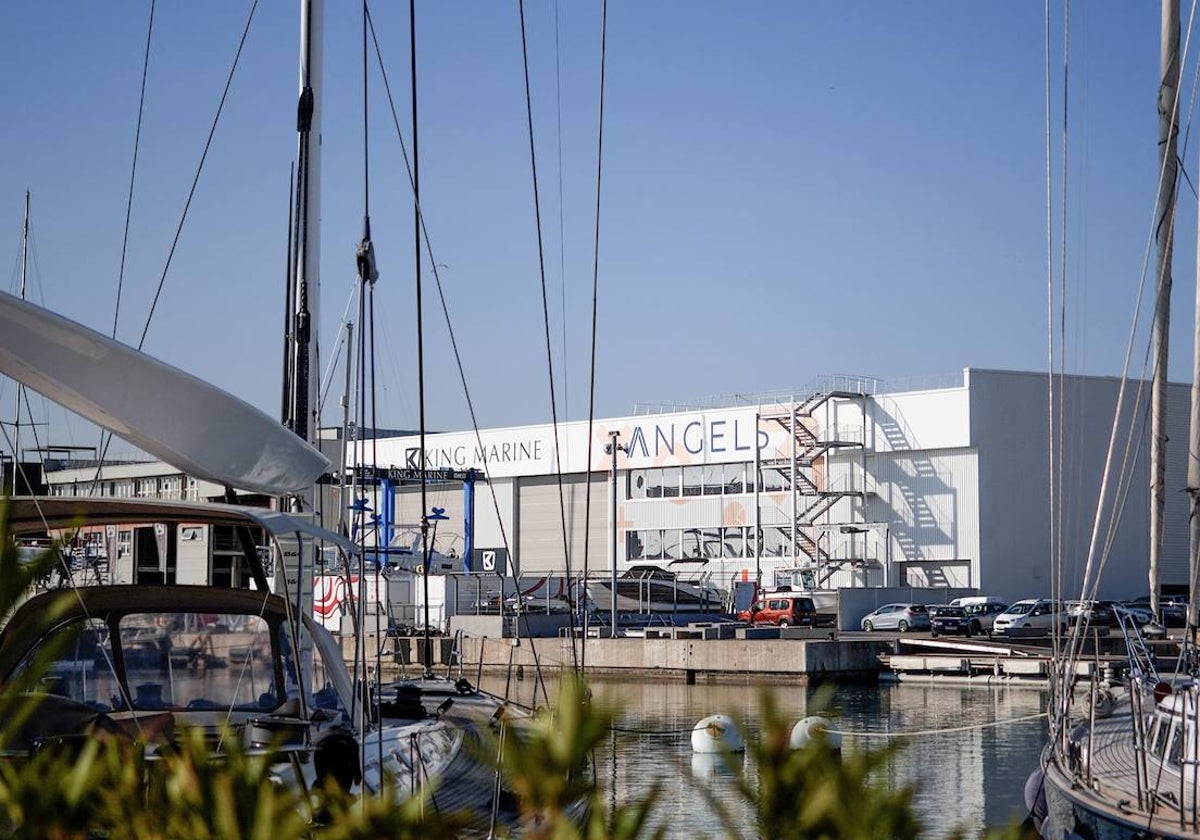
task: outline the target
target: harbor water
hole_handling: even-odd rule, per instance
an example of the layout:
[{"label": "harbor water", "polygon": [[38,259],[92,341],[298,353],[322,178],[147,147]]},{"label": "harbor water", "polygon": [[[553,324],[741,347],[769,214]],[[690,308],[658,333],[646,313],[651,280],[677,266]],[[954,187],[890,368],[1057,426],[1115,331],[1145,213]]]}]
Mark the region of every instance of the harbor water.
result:
[{"label": "harbor water", "polygon": [[[822,687],[796,684],[772,687],[779,705],[790,721],[816,714],[828,717],[843,736],[843,749],[882,746],[890,736],[903,736],[903,747],[889,760],[886,783],[894,788],[915,783],[914,804],[930,838],[942,838],[961,828],[967,838],[1026,817],[1022,788],[1045,740],[1045,693],[1028,687],[975,687],[948,685],[847,683]],[[748,738],[755,738],[761,719],[762,686],[673,682],[593,680],[597,701],[620,710],[616,731],[597,757],[597,775],[611,802],[624,802],[647,792],[656,781],[662,786],[657,812],[670,838],[720,837],[719,823],[708,805],[709,795],[731,808],[739,803],[733,772],[691,752],[690,729],[708,714],[723,713],[748,723]],[[514,699],[533,700],[533,680],[510,684]],[[752,837],[753,815],[746,807],[742,823]]]}]

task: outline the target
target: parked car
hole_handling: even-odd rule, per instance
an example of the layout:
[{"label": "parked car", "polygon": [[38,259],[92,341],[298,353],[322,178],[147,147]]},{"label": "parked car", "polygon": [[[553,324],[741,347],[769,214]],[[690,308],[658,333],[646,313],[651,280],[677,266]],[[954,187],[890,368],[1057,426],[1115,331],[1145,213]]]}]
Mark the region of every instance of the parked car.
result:
[{"label": "parked car", "polygon": [[1124,614],[1139,627],[1144,626],[1153,622],[1154,617],[1147,604],[1128,602],[1117,604],[1115,611],[1118,615]]},{"label": "parked car", "polygon": [[815,627],[817,614],[815,604],[811,597],[787,592],[767,593],[748,609],[737,613],[738,620],[754,624],[772,624],[780,627],[795,626]]},{"label": "parked car", "polygon": [[1008,602],[1003,598],[998,596],[961,596],[950,601],[950,605],[966,607],[974,605],[987,604],[1006,606]]},{"label": "parked car", "polygon": [[865,616],[861,622],[861,629],[865,631],[893,629],[903,633],[911,629],[928,629],[930,625],[930,618],[926,606],[920,604],[904,603],[895,603],[882,606]]},{"label": "parked car", "polygon": [[1014,630],[1036,629],[1053,630],[1056,621],[1061,632],[1066,632],[1069,624],[1069,617],[1064,609],[1055,610],[1054,602],[1047,599],[1025,599],[1016,602],[995,617],[993,625],[993,634],[1002,635]]},{"label": "parked car", "polygon": [[1107,628],[1117,624],[1117,617],[1116,612],[1117,602],[1111,601],[1076,601],[1067,603],[1067,610],[1071,623],[1075,624],[1081,616],[1085,626],[1095,628]]},{"label": "parked car", "polygon": [[939,605],[926,607],[931,616],[931,631],[933,636],[944,634],[959,634],[963,632],[965,627],[965,610],[960,606]]},{"label": "parked car", "polygon": [[1185,626],[1187,622],[1188,600],[1186,596],[1164,596],[1160,602],[1161,618],[1162,622],[1165,626],[1176,627]]},{"label": "parked car", "polygon": [[[1160,613],[1159,620],[1165,626],[1185,626],[1187,617],[1188,601],[1186,596],[1164,596],[1160,600]],[[1130,602],[1126,602],[1127,606],[1140,609],[1153,614],[1150,608],[1150,596],[1141,596]]]},{"label": "parked car", "polygon": [[933,635],[944,634],[964,635],[968,637],[986,634],[991,635],[995,619],[1007,609],[1007,605],[989,600],[979,600],[962,606],[944,607],[932,619],[931,628]]}]

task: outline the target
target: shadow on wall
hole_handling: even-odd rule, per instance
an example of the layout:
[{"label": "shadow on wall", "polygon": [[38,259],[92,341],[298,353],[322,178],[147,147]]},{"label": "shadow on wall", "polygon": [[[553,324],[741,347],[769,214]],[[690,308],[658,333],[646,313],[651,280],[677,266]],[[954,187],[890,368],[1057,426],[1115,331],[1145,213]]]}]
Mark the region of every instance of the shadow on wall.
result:
[{"label": "shadow on wall", "polygon": [[[880,475],[878,455],[876,462],[876,503],[880,508],[878,518],[890,522],[891,536],[899,550],[893,561],[919,563],[927,586],[949,586],[936,562],[944,558],[927,556],[931,548],[946,546],[949,550],[944,559],[951,560],[958,556],[958,526],[953,512],[957,507],[957,491],[940,475],[927,455],[914,449],[907,423],[889,412],[876,400],[875,425],[877,431],[887,442],[892,453],[886,464],[886,473]],[[935,509],[929,500],[947,497],[951,500],[950,511]],[[886,496],[878,492],[882,484],[889,489]]]}]

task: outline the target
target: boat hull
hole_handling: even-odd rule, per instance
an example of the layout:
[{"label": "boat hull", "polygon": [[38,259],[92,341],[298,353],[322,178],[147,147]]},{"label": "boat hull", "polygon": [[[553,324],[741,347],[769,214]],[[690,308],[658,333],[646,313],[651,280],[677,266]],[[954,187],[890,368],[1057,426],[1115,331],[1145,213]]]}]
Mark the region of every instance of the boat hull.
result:
[{"label": "boat hull", "polygon": [[[724,613],[724,602],[719,593],[686,583],[657,580],[617,579],[616,607],[619,612],[636,613]],[[613,589],[610,581],[588,581],[587,593],[594,609],[601,612],[611,611],[613,604]]]},{"label": "boat hull", "polygon": [[1093,838],[1097,840],[1128,840],[1132,837],[1158,838],[1162,840],[1198,840],[1200,832],[1181,828],[1179,824],[1179,811],[1167,808],[1152,817],[1137,809],[1135,801],[1119,806],[1117,801],[1102,798],[1085,786],[1079,783],[1053,760],[1045,762],[1043,789],[1045,799],[1046,817],[1040,829],[1041,836],[1049,838]]}]

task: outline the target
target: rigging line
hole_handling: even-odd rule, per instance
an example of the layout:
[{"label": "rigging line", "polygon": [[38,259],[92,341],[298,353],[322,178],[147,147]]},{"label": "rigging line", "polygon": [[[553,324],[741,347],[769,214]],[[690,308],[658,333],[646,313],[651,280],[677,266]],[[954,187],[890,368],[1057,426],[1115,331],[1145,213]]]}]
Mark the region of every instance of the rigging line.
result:
[{"label": "rigging line", "polygon": [[[591,511],[591,479],[593,448],[591,444],[594,435],[598,308],[598,273],[600,234],[601,186],[603,150],[604,102],[606,60],[607,0],[602,0],[599,91],[598,108],[597,155],[593,252],[591,331],[589,369],[588,428],[587,473],[588,477],[585,506],[584,551],[584,601],[586,605],[586,581],[589,571],[590,525]],[[585,631],[582,642],[584,666],[586,664],[586,643],[587,635]],[[756,534],[756,552],[759,538]],[[587,614],[585,609],[584,616],[586,626]],[[616,627],[611,630],[615,637]]]},{"label": "rigging line", "polygon": [[[426,253],[433,274],[441,308],[465,401],[467,406],[477,446],[482,448],[483,444],[477,412],[466,378],[464,364],[450,315],[443,284],[440,277],[439,264],[434,258],[431,240],[419,200],[414,202]],[[402,134],[389,80],[382,56],[372,18],[368,8],[368,23],[397,138],[401,146],[402,155],[411,188],[415,188],[414,172]],[[499,528],[502,544],[507,552],[510,544],[495,489],[491,484],[487,468],[485,464],[479,471],[488,486],[493,509]],[[540,658],[535,640],[530,637],[529,644],[535,668],[540,671]],[[515,568],[510,563],[508,578],[519,589]]]},{"label": "rigging line", "polygon": [[[377,452],[378,430],[376,395],[375,336],[375,320],[374,281],[369,286],[370,361],[370,375],[372,387],[370,394],[372,430],[371,440],[373,473],[377,474],[378,460]],[[375,559],[375,589],[376,605],[372,620],[377,638],[379,634],[379,617],[382,566],[389,556],[385,553],[381,556],[377,555]],[[382,673],[382,639],[377,639],[375,646],[375,661],[376,685],[381,686],[383,682]],[[390,545],[389,533],[379,533],[384,521],[377,519],[375,542],[377,547],[383,542],[385,549]],[[381,707],[382,695],[378,689],[374,694],[374,717],[377,722],[382,720]],[[384,767],[382,731],[377,739],[379,767]],[[364,626],[362,633],[365,658],[366,630]],[[381,484],[377,484],[377,498],[383,488]],[[364,41],[364,56],[366,46]]]},{"label": "rigging line", "polygon": [[1046,259],[1047,281],[1047,342],[1048,370],[1047,381],[1048,415],[1047,441],[1048,445],[1048,493],[1050,501],[1049,534],[1049,551],[1051,562],[1051,597],[1057,599],[1058,593],[1054,591],[1057,563],[1054,552],[1056,529],[1054,487],[1054,478],[1056,469],[1054,411],[1054,330],[1053,307],[1054,302],[1053,187],[1052,153],[1053,139],[1051,104],[1052,95],[1051,70],[1051,15],[1050,0],[1044,0],[1045,158],[1046,184]]},{"label": "rigging line", "polygon": [[[1093,520],[1085,570],[1085,578],[1089,573],[1096,551],[1105,499],[1108,495],[1108,486],[1119,421],[1122,414],[1128,386],[1129,371],[1146,291],[1151,247],[1156,240],[1158,225],[1157,202],[1163,190],[1167,160],[1161,162],[1151,227],[1144,250],[1140,281],[1135,298],[1135,305],[1125,352],[1117,399],[1114,409],[1114,418],[1101,479],[1101,484],[1096,513]],[[1064,672],[1063,679],[1064,689],[1067,676]]]},{"label": "rigging line", "polygon": [[[355,695],[351,702],[350,719],[361,726],[359,714],[365,715],[365,709],[360,709],[360,700],[365,704],[365,698],[358,689],[361,668],[365,680],[365,635],[360,613],[364,592],[366,535],[368,530],[368,518],[365,502],[367,497],[365,471],[360,468],[355,471],[354,509],[358,518],[357,530],[352,523],[356,543],[359,547],[358,572],[359,589],[356,595],[352,586],[348,590],[351,600],[351,614],[355,631],[354,642],[354,658],[351,683],[355,688]],[[362,443],[362,431],[365,426],[366,358],[366,295],[361,289],[366,280],[359,276],[360,293],[358,299],[358,322],[360,326],[357,337],[358,373],[358,392],[356,406],[356,415],[359,425],[359,433],[355,435],[356,465],[360,467],[365,455]],[[347,576],[351,575],[348,563]]]},{"label": "rigging line", "polygon": [[[358,289],[357,281],[351,285],[350,292],[339,323],[339,330],[335,338],[335,342],[339,342],[339,349],[335,350],[334,358],[330,360],[323,375],[320,390],[320,405],[322,409],[332,387],[332,379],[336,372],[338,359],[341,351],[340,347],[346,342],[345,336],[349,322],[348,317],[355,302]],[[352,348],[347,348],[347,357],[350,357]]]},{"label": "rigging line", "polygon": [[369,116],[368,101],[369,87],[368,58],[368,19],[367,0],[363,0],[362,5],[362,119],[363,141],[363,206],[364,218],[369,218],[370,201],[369,182]]},{"label": "rigging line", "polygon": [[559,10],[560,6],[559,0],[554,0],[556,108],[558,188],[559,259],[561,302],[562,344],[562,381],[563,389],[562,402],[564,415],[570,417],[568,382],[568,371],[567,286],[565,264],[565,228],[562,125],[562,109]]},{"label": "rigging line", "polygon": [[194,196],[229,92],[243,51],[259,0],[253,0],[244,27],[217,109],[212,121],[208,136],[181,215],[160,279],[137,346],[138,351],[142,349],[155,311]]},{"label": "rigging line", "polygon": [[974,724],[938,729],[931,729],[902,732],[880,732],[828,729],[823,730],[831,735],[840,735],[844,737],[875,738],[887,739],[920,737],[924,736],[955,733],[981,730],[1040,719],[1048,716],[1046,712],[978,724]]},{"label": "rigging line", "polygon": [[426,418],[425,414],[422,273],[419,164],[418,97],[415,0],[409,0],[411,126],[412,130],[412,158],[410,170],[414,208],[414,250],[417,358],[418,414],[420,489],[420,532],[422,547],[422,570],[423,614],[422,648],[424,669],[423,678],[432,677],[432,646],[429,623],[429,576],[431,560],[431,546],[429,540],[428,497],[426,475]]},{"label": "rigging line", "polygon": [[293,288],[293,234],[295,182],[296,176],[296,163],[293,159],[289,166],[288,211],[287,234],[285,249],[285,269],[283,322],[282,327],[281,396],[280,419],[286,426],[290,411],[290,397],[288,384],[291,380],[291,345],[292,335],[291,331],[293,304],[292,296]]},{"label": "rigging line", "polygon": [[[144,55],[134,142],[127,196],[127,200],[120,259],[111,335],[115,341],[117,336],[131,220],[131,215],[140,145],[140,135],[143,121],[146,90],[156,4],[156,0],[151,0]],[[111,433],[102,429],[100,437],[100,450],[107,451],[107,442]]]},{"label": "rigging line", "polygon": [[[136,349],[142,350],[176,250],[218,124],[241,56],[259,0],[253,0],[244,27],[217,109],[214,115],[201,157],[199,162],[162,272]],[[90,486],[93,492],[99,480],[112,440],[112,434],[108,433],[105,437],[97,463],[96,471]]]},{"label": "rigging line", "polygon": [[[1186,158],[1190,138],[1192,123],[1196,106],[1198,85],[1200,85],[1200,72],[1193,76],[1192,92],[1189,101],[1188,116],[1183,134],[1182,147],[1177,156],[1177,166],[1195,195],[1195,186],[1184,170],[1184,162]],[[1186,66],[1187,57],[1190,53],[1190,46],[1197,7],[1197,0],[1193,0],[1189,13],[1183,50],[1181,67]],[[1197,63],[1197,70],[1200,71],[1200,63]]]},{"label": "rigging line", "polygon": [[[559,509],[566,575],[569,581],[571,577],[571,562],[570,541],[567,529],[562,457],[555,384],[547,284],[535,144],[524,0],[518,0],[520,21],[526,110],[538,253],[540,285],[545,336],[555,458],[555,471],[559,500]],[[569,613],[573,665],[578,671],[579,661],[575,628],[575,612],[573,608]]]},{"label": "rigging line", "polygon": [[1055,447],[1058,453],[1057,473],[1052,479],[1056,486],[1054,494],[1056,501],[1054,515],[1057,520],[1055,528],[1056,542],[1052,550],[1057,559],[1058,591],[1060,598],[1065,589],[1065,563],[1063,533],[1065,522],[1063,506],[1064,480],[1065,424],[1066,318],[1066,303],[1068,295],[1068,181],[1070,158],[1069,92],[1070,88],[1070,0],[1064,0],[1064,10],[1062,55],[1062,101],[1060,227],[1059,314],[1058,403],[1056,415],[1057,426]]},{"label": "rigging line", "polygon": [[122,290],[126,264],[127,250],[130,228],[141,131],[144,113],[145,98],[152,39],[156,0],[151,0],[143,63],[139,101],[131,168],[128,187],[126,208],[112,329],[112,337],[115,341],[117,337]]}]

